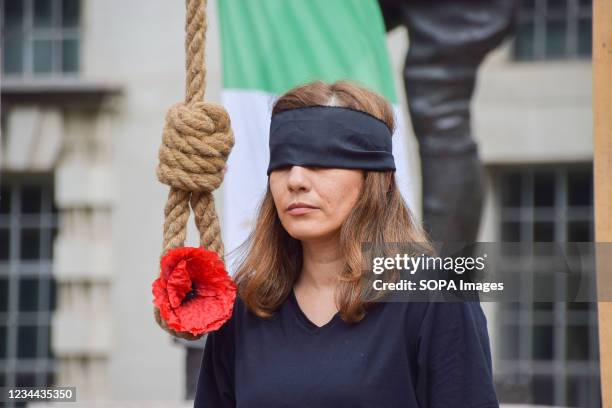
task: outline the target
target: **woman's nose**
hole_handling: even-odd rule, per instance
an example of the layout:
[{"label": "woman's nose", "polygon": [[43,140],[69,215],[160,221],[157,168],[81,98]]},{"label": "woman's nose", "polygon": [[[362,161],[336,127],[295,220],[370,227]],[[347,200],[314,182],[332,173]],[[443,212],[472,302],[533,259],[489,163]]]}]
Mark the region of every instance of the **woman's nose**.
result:
[{"label": "woman's nose", "polygon": [[294,165],[289,168],[288,181],[288,187],[290,190],[307,189],[309,188],[309,182],[307,173],[307,169],[301,166]]}]

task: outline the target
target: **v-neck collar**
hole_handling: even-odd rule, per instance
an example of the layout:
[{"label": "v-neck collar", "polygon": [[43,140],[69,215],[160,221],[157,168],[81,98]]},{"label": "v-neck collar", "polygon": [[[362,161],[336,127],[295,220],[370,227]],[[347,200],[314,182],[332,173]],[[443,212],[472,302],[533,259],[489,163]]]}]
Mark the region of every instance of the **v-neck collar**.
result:
[{"label": "v-neck collar", "polygon": [[296,297],[293,289],[291,289],[289,297],[289,303],[291,307],[295,313],[298,320],[304,328],[313,333],[313,334],[317,334],[335,325],[341,318],[339,312],[336,312],[332,318],[328,322],[321,326],[319,326],[312,322],[305,314],[300,307]]}]

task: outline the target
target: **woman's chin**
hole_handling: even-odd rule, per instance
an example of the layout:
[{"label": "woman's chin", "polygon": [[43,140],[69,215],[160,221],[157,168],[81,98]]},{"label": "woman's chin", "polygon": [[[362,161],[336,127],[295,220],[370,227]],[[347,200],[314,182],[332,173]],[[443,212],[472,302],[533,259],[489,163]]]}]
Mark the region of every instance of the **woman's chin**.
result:
[{"label": "woman's chin", "polygon": [[290,234],[294,239],[302,241],[307,241],[319,238],[319,234],[314,233],[311,231],[307,231],[299,230],[297,231],[293,231],[289,232],[289,236]]},{"label": "woman's chin", "polygon": [[330,235],[329,231],[324,231],[313,228],[308,228],[308,226],[301,226],[295,228],[287,229],[290,236],[297,240],[304,241],[302,242],[309,241],[315,241],[320,240]]}]

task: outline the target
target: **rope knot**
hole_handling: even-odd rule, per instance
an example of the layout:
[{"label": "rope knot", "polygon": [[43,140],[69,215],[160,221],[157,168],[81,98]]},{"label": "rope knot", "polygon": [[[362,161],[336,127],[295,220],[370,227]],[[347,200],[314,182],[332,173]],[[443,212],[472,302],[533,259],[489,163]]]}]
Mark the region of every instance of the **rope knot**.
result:
[{"label": "rope knot", "polygon": [[158,180],[174,188],[194,192],[211,192],[220,186],[223,179],[223,170],[234,143],[234,138],[228,113],[222,106],[214,103],[199,101],[191,104],[179,103],[174,105],[168,110],[162,138],[162,143],[158,153],[159,163],[156,170]]}]

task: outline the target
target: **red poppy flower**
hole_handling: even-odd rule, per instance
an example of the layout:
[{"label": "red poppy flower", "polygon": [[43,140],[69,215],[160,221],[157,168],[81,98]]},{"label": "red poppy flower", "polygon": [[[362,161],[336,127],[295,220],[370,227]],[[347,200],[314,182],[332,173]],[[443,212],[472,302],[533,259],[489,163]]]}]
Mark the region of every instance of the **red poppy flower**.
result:
[{"label": "red poppy flower", "polygon": [[236,285],[228,274],[222,261],[214,251],[209,251],[201,247],[180,247],[169,250],[162,258],[160,275],[153,283],[154,304],[159,308],[160,315],[170,329],[179,332],[188,332],[194,335],[198,335],[219,329],[231,316],[236,294]]}]

